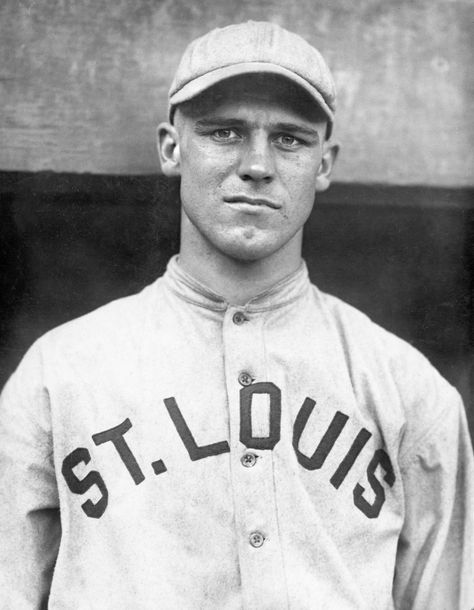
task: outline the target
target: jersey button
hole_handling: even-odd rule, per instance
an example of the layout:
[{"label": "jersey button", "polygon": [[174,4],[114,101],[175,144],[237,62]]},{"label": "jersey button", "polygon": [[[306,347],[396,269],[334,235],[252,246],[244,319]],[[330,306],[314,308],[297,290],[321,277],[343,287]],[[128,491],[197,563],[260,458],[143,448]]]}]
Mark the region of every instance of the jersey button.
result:
[{"label": "jersey button", "polygon": [[247,319],[243,313],[239,311],[238,311],[236,312],[235,312],[232,319],[234,324],[238,325],[242,325]]},{"label": "jersey button", "polygon": [[248,386],[252,384],[253,380],[253,379],[249,373],[244,371],[240,373],[238,379],[239,383],[243,386]]},{"label": "jersey button", "polygon": [[249,539],[250,545],[255,548],[258,548],[262,546],[265,540],[265,538],[262,533],[261,533],[257,531],[250,534]]},{"label": "jersey button", "polygon": [[249,468],[253,467],[256,463],[257,459],[256,455],[252,453],[245,453],[241,458],[241,462],[244,467]]}]

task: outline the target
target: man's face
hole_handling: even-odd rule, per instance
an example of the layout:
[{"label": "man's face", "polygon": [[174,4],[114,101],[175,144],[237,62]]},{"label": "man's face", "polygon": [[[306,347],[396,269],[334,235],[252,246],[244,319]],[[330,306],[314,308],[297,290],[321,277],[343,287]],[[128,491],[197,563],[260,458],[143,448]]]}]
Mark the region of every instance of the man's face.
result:
[{"label": "man's face", "polygon": [[237,260],[254,261],[270,256],[284,247],[301,249],[302,228],[312,209],[316,191],[325,189],[329,185],[327,162],[322,159],[327,146],[325,142],[326,123],[313,103],[307,103],[291,83],[275,77],[257,75],[230,79],[215,87],[200,100],[176,111],[173,151],[174,170],[165,173],[181,176],[182,221],[187,229],[182,235],[206,242],[206,247]]}]

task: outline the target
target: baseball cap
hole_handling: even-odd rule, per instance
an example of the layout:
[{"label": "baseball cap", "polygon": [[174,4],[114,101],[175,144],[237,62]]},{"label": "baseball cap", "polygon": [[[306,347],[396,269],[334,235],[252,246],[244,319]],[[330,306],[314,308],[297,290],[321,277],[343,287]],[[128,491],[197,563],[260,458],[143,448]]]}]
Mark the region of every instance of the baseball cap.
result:
[{"label": "baseball cap", "polygon": [[210,87],[226,79],[243,74],[266,73],[281,75],[303,88],[321,108],[328,118],[328,138],[334,121],[336,94],[334,82],[330,71],[320,52],[300,36],[270,22],[247,21],[248,22],[217,28],[191,42],[185,50],[178,67],[169,91],[169,116],[171,121],[176,106],[195,97]]}]

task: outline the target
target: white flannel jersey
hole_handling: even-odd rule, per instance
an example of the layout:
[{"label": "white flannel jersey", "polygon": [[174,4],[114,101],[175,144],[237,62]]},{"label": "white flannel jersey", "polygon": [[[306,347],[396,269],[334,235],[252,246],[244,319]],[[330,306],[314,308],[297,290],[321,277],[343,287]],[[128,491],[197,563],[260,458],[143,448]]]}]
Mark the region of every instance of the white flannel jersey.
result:
[{"label": "white flannel jersey", "polygon": [[298,271],[241,307],[234,307],[182,271],[173,257],[164,276],[137,295],[121,299],[46,334],[29,351],[3,391],[0,408],[0,607],[6,609],[108,609],[352,609],[469,610],[474,606],[474,474],[472,450],[460,396],[413,347],[385,331],[355,309],[311,285],[304,262]]}]

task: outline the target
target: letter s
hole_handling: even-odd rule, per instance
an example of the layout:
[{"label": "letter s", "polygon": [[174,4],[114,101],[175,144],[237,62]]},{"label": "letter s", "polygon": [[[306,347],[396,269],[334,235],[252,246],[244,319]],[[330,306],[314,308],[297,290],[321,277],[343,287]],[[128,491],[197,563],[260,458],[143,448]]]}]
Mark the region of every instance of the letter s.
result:
[{"label": "letter s", "polygon": [[99,472],[93,470],[86,475],[83,479],[79,479],[73,471],[73,468],[82,462],[86,464],[90,463],[91,457],[89,451],[85,448],[77,448],[68,455],[64,460],[62,466],[62,473],[70,490],[76,494],[83,494],[95,484],[101,492],[102,496],[95,504],[89,499],[84,502],[81,506],[87,516],[93,518],[100,518],[104,513],[108,503],[108,491],[104,482]]},{"label": "letter s", "polygon": [[377,449],[367,468],[367,477],[370,485],[375,494],[375,500],[371,505],[363,496],[365,488],[359,484],[356,485],[353,491],[354,504],[358,508],[369,518],[377,518],[385,501],[385,490],[375,475],[375,471],[379,464],[385,471],[384,480],[391,488],[395,481],[395,476],[392,464],[388,455],[383,449]]}]

